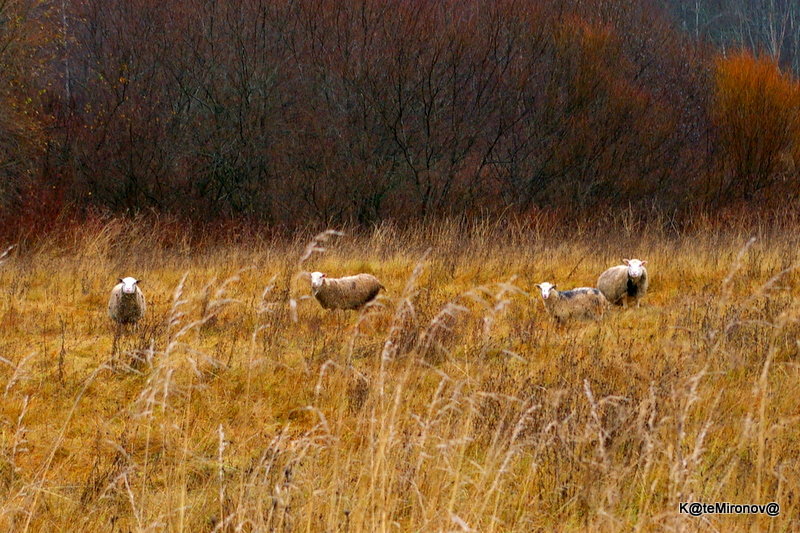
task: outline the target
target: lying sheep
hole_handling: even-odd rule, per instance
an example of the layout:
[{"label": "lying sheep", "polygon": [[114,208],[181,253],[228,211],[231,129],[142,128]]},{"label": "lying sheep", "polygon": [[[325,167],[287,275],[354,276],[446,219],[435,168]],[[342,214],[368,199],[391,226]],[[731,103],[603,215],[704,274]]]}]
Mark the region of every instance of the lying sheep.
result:
[{"label": "lying sheep", "polygon": [[134,324],[144,316],[146,308],[146,304],[144,296],[137,284],[141,281],[131,277],[120,278],[118,283],[112,290],[108,306],[108,313],[110,318],[119,324],[123,325],[128,324]]},{"label": "lying sheep", "polygon": [[599,290],[594,288],[583,287],[565,291],[556,291],[556,285],[546,282],[536,285],[541,291],[544,304],[547,311],[559,323],[569,318],[594,319],[601,318],[608,304],[607,300]]},{"label": "lying sheep", "polygon": [[626,306],[632,301],[636,302],[636,307],[640,307],[640,300],[646,295],[649,283],[647,271],[643,266],[648,262],[635,259],[623,259],[623,265],[611,267],[601,274],[596,285],[611,304]]},{"label": "lying sheep", "polygon": [[327,278],[326,274],[319,272],[312,272],[311,277],[312,293],[324,309],[338,309],[353,310],[358,309],[374,299],[384,287],[375,276],[368,274],[361,274],[339,278]]}]

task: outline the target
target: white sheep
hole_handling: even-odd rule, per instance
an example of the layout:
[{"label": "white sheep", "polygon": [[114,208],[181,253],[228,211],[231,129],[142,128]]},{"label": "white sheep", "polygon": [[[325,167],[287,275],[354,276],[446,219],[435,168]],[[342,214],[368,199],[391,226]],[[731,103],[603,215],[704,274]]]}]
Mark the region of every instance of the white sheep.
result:
[{"label": "white sheep", "polygon": [[640,307],[640,300],[646,295],[649,283],[648,274],[644,266],[648,262],[635,259],[624,259],[622,265],[612,267],[603,272],[598,279],[597,285],[609,302],[613,304],[625,307],[632,301],[636,303],[636,307]]},{"label": "white sheep", "polygon": [[544,304],[547,311],[559,324],[568,318],[595,319],[601,318],[608,304],[607,300],[597,288],[582,287],[566,291],[557,291],[555,285],[547,282],[535,284],[541,291]]},{"label": "white sheep", "polygon": [[324,309],[340,309],[351,310],[358,309],[374,299],[384,287],[374,275],[364,273],[340,278],[329,278],[322,272],[312,272],[311,277],[312,294]]},{"label": "white sheep", "polygon": [[108,307],[108,313],[110,318],[119,324],[134,324],[144,316],[146,309],[146,302],[143,294],[137,283],[141,281],[131,277],[126,277],[118,280],[120,282],[112,289]]}]

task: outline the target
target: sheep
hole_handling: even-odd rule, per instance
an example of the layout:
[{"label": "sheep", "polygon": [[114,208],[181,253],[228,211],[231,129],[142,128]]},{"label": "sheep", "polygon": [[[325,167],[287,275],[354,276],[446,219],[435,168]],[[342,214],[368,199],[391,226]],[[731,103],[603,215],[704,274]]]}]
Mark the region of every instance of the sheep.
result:
[{"label": "sheep", "polygon": [[134,324],[140,320],[144,315],[146,310],[146,302],[143,294],[138,285],[141,281],[131,277],[127,277],[117,280],[120,282],[112,289],[108,307],[108,313],[110,318],[120,325]]},{"label": "sheep", "polygon": [[598,279],[597,286],[611,304],[621,305],[626,308],[630,301],[635,301],[637,309],[640,305],[640,300],[646,295],[649,283],[647,270],[643,266],[648,262],[635,259],[624,259],[622,265],[612,267],[603,272]]},{"label": "sheep", "polygon": [[559,324],[568,318],[595,319],[601,318],[608,304],[607,300],[597,288],[582,287],[566,291],[556,291],[556,285],[548,282],[544,282],[536,285],[541,291],[544,304],[547,311]]},{"label": "sheep", "polygon": [[319,272],[312,272],[311,277],[312,294],[324,309],[335,309],[354,310],[359,309],[369,302],[373,300],[384,287],[374,275],[364,273],[340,278],[327,278],[326,274]]}]

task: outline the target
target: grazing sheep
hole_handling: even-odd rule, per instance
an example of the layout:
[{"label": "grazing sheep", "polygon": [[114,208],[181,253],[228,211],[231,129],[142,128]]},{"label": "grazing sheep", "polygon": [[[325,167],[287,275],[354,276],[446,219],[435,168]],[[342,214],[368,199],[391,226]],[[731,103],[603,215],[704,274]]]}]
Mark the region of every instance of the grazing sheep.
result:
[{"label": "grazing sheep", "polygon": [[137,284],[141,281],[131,277],[120,278],[118,283],[112,290],[108,306],[108,313],[110,318],[119,324],[134,324],[144,316],[146,308],[146,304],[144,296]]},{"label": "grazing sheep", "polygon": [[640,300],[646,295],[649,283],[647,271],[643,266],[648,262],[635,259],[623,259],[623,264],[608,269],[600,275],[597,285],[610,303],[627,307],[629,302],[635,301],[636,307],[640,307]]},{"label": "grazing sheep", "polygon": [[339,278],[327,278],[325,273],[313,272],[311,276],[312,293],[324,309],[338,309],[353,310],[358,309],[374,299],[384,287],[375,276],[368,274],[361,274]]},{"label": "grazing sheep", "polygon": [[594,319],[601,318],[608,303],[604,296],[598,289],[585,287],[578,288],[566,291],[556,291],[556,285],[545,282],[536,285],[541,291],[544,304],[549,314],[555,318],[556,322],[560,323],[569,318]]}]

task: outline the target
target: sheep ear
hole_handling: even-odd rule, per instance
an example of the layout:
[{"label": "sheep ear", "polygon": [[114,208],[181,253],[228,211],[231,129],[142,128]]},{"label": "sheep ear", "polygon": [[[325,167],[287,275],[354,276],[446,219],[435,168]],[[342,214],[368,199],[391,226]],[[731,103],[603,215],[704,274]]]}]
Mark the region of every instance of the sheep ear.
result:
[{"label": "sheep ear", "polygon": [[134,283],[136,285],[138,285],[142,280],[137,279]]},{"label": "sheep ear", "polygon": [[557,285],[555,284],[554,283],[551,287],[551,291],[553,289],[556,289]]},{"label": "sheep ear", "polygon": [[622,260],[625,265],[629,265],[629,261],[628,259],[624,259]]},{"label": "sheep ear", "polygon": [[535,288],[536,287],[540,289],[541,289],[541,284],[537,284],[539,283],[535,284]]},{"label": "sheep ear", "polygon": [[123,283],[123,282],[122,278],[118,278],[118,283]]},{"label": "sheep ear", "polygon": [[647,261],[645,260],[641,262],[641,265],[643,265],[647,264]]}]

